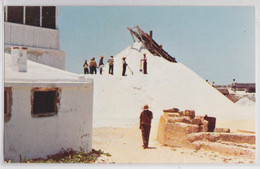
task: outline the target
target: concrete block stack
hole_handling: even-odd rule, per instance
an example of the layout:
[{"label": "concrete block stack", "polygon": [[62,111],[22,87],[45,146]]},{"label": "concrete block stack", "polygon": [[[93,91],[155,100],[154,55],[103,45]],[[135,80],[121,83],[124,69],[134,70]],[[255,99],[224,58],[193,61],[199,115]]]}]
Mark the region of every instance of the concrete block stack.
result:
[{"label": "concrete block stack", "polygon": [[166,146],[177,147],[183,147],[183,146],[196,149],[202,149],[220,152],[221,153],[231,155],[240,155],[247,156],[253,159],[255,158],[255,135],[251,133],[244,134],[238,133],[231,133],[230,128],[215,128],[216,118],[212,117],[204,116],[196,116],[194,110],[187,110],[181,111],[176,108],[171,108],[173,109],[163,110],[163,114],[160,119],[159,124],[158,130],[157,139],[160,143]]}]

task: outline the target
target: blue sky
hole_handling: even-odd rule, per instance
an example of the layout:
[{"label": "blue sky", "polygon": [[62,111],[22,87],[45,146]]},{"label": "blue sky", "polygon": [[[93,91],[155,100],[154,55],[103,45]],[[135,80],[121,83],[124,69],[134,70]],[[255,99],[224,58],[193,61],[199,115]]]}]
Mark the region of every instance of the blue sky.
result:
[{"label": "blue sky", "polygon": [[255,7],[158,7],[88,7],[85,6],[81,7],[63,6],[59,8],[59,23],[61,46],[61,50],[66,51],[66,70],[77,73],[82,73],[82,66],[84,59],[97,58],[102,55],[106,57],[117,54],[129,45],[133,43],[131,36],[126,27],[131,26],[138,25],[147,33],[152,29],[154,39],[158,44],[162,44],[164,49],[179,62],[185,65],[205,79],[207,79],[211,82],[215,80],[215,84],[231,84],[233,77],[239,82],[255,82]]}]

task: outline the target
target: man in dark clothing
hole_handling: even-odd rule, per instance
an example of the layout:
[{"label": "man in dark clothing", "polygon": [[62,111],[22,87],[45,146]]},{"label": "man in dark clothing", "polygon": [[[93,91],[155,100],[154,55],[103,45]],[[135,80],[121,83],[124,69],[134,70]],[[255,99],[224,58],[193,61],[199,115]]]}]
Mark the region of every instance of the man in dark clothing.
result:
[{"label": "man in dark clothing", "polygon": [[84,69],[84,74],[87,74],[85,73],[89,74],[88,66],[89,68],[89,66],[87,62],[87,59],[86,59],[83,65]]},{"label": "man in dark clothing", "polygon": [[231,86],[232,90],[236,92],[236,89],[237,83],[235,79],[233,79],[232,88]]},{"label": "man in dark clothing", "polygon": [[101,56],[99,63],[99,66],[100,74],[102,74],[102,69],[104,65],[103,60],[104,56]]},{"label": "man in dark clothing", "polygon": [[140,60],[143,61],[143,73],[146,74],[147,74],[147,61],[146,54],[143,54],[144,58]]},{"label": "man in dark clothing", "polygon": [[123,62],[123,67],[122,76],[127,76],[125,75],[127,64],[125,60],[127,58],[123,57],[122,60],[123,60],[122,64]]},{"label": "man in dark clothing", "polygon": [[93,74],[95,73],[96,75],[96,71],[97,65],[95,59],[95,58],[94,56],[91,60],[90,65],[90,73]]},{"label": "man in dark clothing", "polygon": [[112,55],[108,60],[107,62],[109,63],[109,74],[113,75],[113,72],[114,60]]},{"label": "man in dark clothing", "polygon": [[144,149],[148,148],[149,140],[150,131],[151,125],[151,121],[153,117],[153,113],[147,109],[149,108],[147,104],[146,106],[145,104],[144,109],[141,113],[140,118],[140,126],[139,128],[141,129],[143,142],[143,147]]}]

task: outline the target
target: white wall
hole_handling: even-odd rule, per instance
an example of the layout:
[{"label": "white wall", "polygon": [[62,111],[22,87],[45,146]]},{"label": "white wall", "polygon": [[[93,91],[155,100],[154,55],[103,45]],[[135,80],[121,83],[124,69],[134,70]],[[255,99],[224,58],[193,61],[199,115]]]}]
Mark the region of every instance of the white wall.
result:
[{"label": "white wall", "polygon": [[28,59],[38,63],[44,64],[50,66],[64,70],[65,70],[65,57],[66,53],[62,51],[58,50],[49,50],[33,49],[29,48],[27,51],[27,57]]},{"label": "white wall", "polygon": [[12,23],[8,22],[4,22],[4,41],[5,45],[18,46],[22,46],[33,47],[51,49],[60,49],[59,37],[60,33],[59,30],[46,28],[39,27],[21,24]]},{"label": "white wall", "polygon": [[4,124],[4,159],[12,159],[15,161],[19,161],[19,155],[21,155],[23,160],[25,158],[35,158],[42,157],[44,158],[48,155],[58,153],[62,148],[66,149],[71,148],[78,151],[82,148],[87,151],[91,151],[92,147],[92,121],[93,99],[93,87],[60,87],[61,93],[60,107],[57,115],[50,117],[43,117],[39,118],[31,116],[31,88],[27,87],[13,87],[12,92],[13,101],[12,110],[12,116],[9,122]]}]

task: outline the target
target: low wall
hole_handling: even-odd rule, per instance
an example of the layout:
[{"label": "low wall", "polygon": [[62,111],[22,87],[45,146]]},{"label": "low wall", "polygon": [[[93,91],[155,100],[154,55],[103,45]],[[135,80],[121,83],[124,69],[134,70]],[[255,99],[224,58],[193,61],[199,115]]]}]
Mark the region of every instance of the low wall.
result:
[{"label": "low wall", "polygon": [[220,128],[215,128],[215,132],[208,132],[209,130],[208,125],[212,122],[209,122],[202,117],[198,116],[195,116],[195,111],[184,111],[184,113],[176,109],[171,111],[164,111],[164,113],[161,117],[159,123],[157,136],[157,140],[162,144],[166,146],[176,147],[180,147],[184,146],[189,148],[210,150],[211,151],[216,151],[223,154],[227,155],[244,156],[251,159],[255,159],[255,134],[235,133],[230,133],[230,129]]}]

